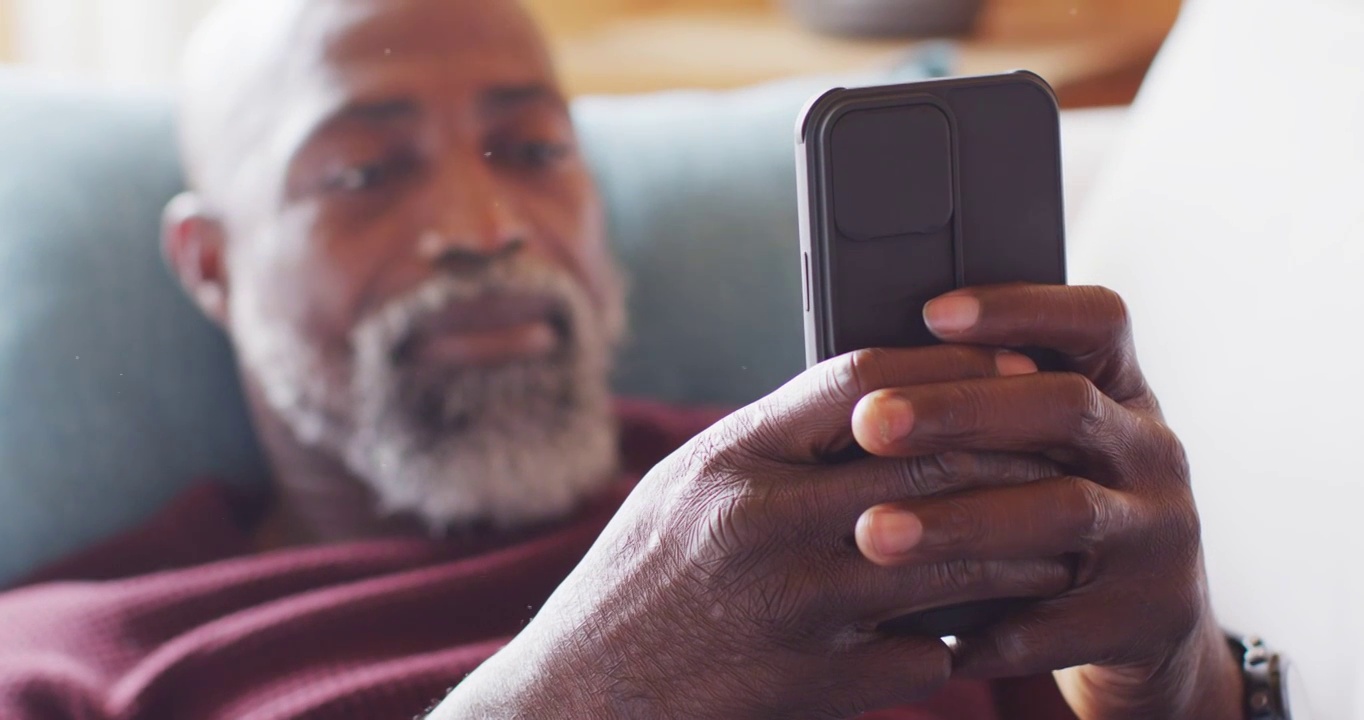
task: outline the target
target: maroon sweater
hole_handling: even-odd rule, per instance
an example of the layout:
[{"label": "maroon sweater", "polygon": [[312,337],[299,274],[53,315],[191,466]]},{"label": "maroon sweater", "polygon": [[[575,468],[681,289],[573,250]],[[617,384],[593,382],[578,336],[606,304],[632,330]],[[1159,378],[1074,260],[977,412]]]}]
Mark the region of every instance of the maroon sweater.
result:
[{"label": "maroon sweater", "polygon": [[[188,492],[145,526],[41,572],[19,589],[0,595],[0,720],[58,719],[129,720],[335,718],[409,718],[420,715],[519,631],[589,549],[635,481],[654,464],[717,417],[625,402],[621,407],[625,476],[611,498],[570,521],[506,548],[420,540],[375,541],[251,554],[249,527],[229,492],[211,484]],[[955,683],[927,704],[874,715],[905,720],[1060,720],[1071,718],[1049,678],[995,685]]]}]

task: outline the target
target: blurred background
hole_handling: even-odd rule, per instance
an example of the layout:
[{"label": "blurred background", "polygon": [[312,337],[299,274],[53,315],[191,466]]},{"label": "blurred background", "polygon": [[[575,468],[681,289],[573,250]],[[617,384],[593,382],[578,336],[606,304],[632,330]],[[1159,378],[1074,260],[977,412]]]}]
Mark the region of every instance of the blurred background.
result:
[{"label": "blurred background", "polygon": [[[570,94],[630,93],[673,88],[728,88],[805,74],[857,72],[909,62],[931,51],[952,74],[972,74],[1026,68],[1039,72],[1054,84],[1067,108],[1129,103],[1179,11],[1180,0],[526,0],[552,38]],[[0,0],[0,61],[117,86],[161,86],[172,80],[186,34],[217,0]]]}]

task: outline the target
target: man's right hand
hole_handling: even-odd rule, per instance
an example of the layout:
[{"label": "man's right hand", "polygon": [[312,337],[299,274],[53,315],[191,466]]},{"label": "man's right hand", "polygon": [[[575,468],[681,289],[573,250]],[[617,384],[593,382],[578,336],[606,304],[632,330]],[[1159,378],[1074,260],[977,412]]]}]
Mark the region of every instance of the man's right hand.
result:
[{"label": "man's right hand", "polygon": [[710,428],[660,464],[643,480],[590,552],[521,635],[468,679],[433,717],[571,716],[576,717],[851,717],[869,709],[906,704],[932,694],[948,681],[952,668],[951,652],[939,639],[888,636],[875,630],[882,621],[919,611],[987,599],[1053,597],[1069,589],[1072,571],[1061,559],[1048,558],[990,562],[954,562],[903,568],[880,567],[864,560],[853,535],[860,514],[889,498],[920,498],[993,485],[1028,483],[1061,474],[1055,464],[1030,455],[958,454],[899,460],[875,459],[859,452],[852,435],[850,417],[861,398],[879,389],[1035,372],[1032,362],[1019,355],[957,345],[918,349],[864,351],[823,363],[773,394]]}]

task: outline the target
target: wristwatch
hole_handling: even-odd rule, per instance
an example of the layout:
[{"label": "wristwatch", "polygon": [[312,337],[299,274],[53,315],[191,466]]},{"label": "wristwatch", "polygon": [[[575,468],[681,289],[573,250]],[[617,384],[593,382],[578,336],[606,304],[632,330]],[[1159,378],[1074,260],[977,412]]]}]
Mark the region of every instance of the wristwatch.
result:
[{"label": "wristwatch", "polygon": [[1307,698],[1295,666],[1283,655],[1270,650],[1262,639],[1256,636],[1241,636],[1228,633],[1228,641],[1234,656],[1241,661],[1244,686],[1244,709],[1247,720],[1313,720],[1306,702]]}]

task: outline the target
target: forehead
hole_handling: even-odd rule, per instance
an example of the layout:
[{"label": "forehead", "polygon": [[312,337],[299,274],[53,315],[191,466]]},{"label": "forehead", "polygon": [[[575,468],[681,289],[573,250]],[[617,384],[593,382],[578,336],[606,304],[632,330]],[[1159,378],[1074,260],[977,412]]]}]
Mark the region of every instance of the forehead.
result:
[{"label": "forehead", "polygon": [[515,0],[228,0],[199,34],[188,55],[180,108],[181,132],[187,167],[196,186],[229,208],[268,196],[279,184],[279,176],[308,137],[340,109],[357,103],[403,100],[419,106],[439,105],[442,112],[468,108],[484,93],[507,87],[539,86],[557,90],[547,50],[533,23]]},{"label": "forehead", "polygon": [[514,0],[355,0],[347,3],[322,3],[311,44],[317,51],[316,61],[323,66],[340,69],[358,66],[380,66],[405,61],[461,61],[445,65],[446,73],[476,78],[481,72],[518,70],[525,73],[550,74],[546,49],[532,21]]},{"label": "forehead", "polygon": [[296,82],[285,100],[291,107],[293,137],[335,110],[353,101],[402,99],[417,102],[460,102],[506,87],[555,86],[551,61],[537,29],[518,4],[510,0],[355,0],[351,2],[319,3],[299,29]]}]

